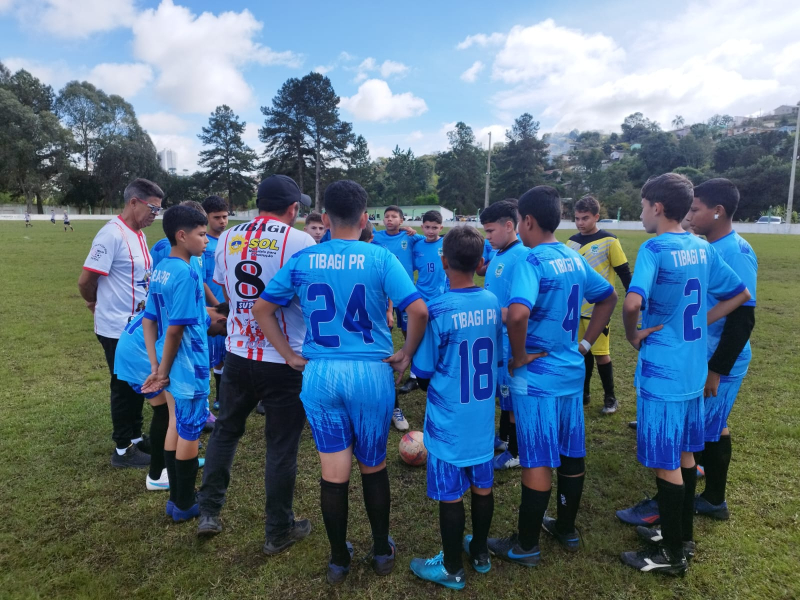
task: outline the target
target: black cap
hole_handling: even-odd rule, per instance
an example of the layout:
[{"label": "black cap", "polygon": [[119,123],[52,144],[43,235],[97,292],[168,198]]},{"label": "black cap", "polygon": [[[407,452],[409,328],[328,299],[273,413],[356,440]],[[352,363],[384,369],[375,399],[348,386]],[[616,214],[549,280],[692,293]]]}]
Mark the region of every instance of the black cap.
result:
[{"label": "black cap", "polygon": [[308,195],[302,194],[296,182],[291,178],[285,175],[273,175],[263,180],[262,180],[258,187],[257,194],[257,202],[261,200],[267,200],[272,205],[288,206],[298,201],[306,207],[311,207],[311,199]]}]

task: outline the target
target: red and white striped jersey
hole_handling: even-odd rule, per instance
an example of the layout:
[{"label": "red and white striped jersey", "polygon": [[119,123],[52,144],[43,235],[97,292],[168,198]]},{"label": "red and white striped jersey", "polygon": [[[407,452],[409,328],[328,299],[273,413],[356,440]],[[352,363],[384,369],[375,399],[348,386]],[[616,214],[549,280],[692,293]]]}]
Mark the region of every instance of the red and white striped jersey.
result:
[{"label": "red and white striped jersey", "polygon": [[[220,235],[215,255],[214,281],[224,288],[228,297],[230,310],[227,323],[228,331],[226,343],[227,351],[248,359],[283,364],[284,360],[269,343],[252,314],[252,307],[273,277],[294,254],[307,247],[314,246],[315,242],[311,236],[274,218],[260,216],[247,223],[237,225]],[[294,298],[290,305],[277,311],[276,316],[283,332],[294,351],[300,354],[306,333],[306,328],[298,299]]]}]

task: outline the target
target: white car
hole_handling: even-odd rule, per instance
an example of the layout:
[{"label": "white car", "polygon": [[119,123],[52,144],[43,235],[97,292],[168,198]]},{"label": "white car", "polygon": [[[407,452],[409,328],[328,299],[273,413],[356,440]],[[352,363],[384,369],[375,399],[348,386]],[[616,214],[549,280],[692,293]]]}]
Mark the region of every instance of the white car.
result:
[{"label": "white car", "polygon": [[601,219],[600,218],[599,223],[610,224],[614,224],[619,223],[619,220],[617,219]]},{"label": "white car", "polygon": [[784,220],[780,217],[776,216],[767,217],[769,216],[761,216],[756,222],[756,224],[770,225],[777,224],[783,224]]}]

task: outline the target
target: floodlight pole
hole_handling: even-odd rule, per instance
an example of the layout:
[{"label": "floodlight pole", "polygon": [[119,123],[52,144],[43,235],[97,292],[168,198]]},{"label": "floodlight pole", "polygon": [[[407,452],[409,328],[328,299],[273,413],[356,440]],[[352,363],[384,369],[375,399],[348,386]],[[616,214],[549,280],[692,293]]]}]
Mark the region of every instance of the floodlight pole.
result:
[{"label": "floodlight pole", "polygon": [[792,213],[796,168],[798,152],[798,141],[800,141],[800,101],[797,105],[798,110],[797,123],[795,132],[794,149],[792,157],[792,162],[790,178],[789,191],[787,210],[787,232],[791,230]]},{"label": "floodlight pole", "polygon": [[491,130],[489,133],[489,142],[487,163],[487,167],[485,187],[485,197],[484,208],[488,208],[489,204],[490,181],[491,171]]}]

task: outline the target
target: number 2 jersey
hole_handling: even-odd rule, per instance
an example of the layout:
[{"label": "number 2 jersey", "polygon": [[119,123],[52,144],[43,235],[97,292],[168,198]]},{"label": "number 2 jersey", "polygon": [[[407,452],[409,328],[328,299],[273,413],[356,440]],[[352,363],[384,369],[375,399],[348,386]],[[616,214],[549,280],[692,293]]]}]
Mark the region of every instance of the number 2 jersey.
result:
[{"label": "number 2 jersey", "polygon": [[638,293],[642,298],[642,328],[664,325],[662,330],[653,333],[643,341],[639,354],[635,378],[637,392],[642,398],[669,401],[687,400],[702,394],[707,376],[707,312],[709,308],[708,296],[720,301],[734,297],[746,288],[741,280],[721,258],[711,244],[685,231],[684,233],[664,233],[644,243],[640,248],[636,260],[634,273],[628,293]]},{"label": "number 2 jersey", "polygon": [[265,300],[286,307],[299,301],[307,330],[301,354],[308,360],[318,359],[379,361],[393,355],[393,343],[386,319],[387,296],[400,311],[421,297],[398,259],[388,249],[356,240],[333,239],[329,242],[310,247],[295,254],[273,278],[261,296]]},{"label": "number 2 jersey", "polygon": [[429,321],[424,337],[413,359],[412,370],[418,377],[431,380],[428,388],[424,435],[425,445],[429,452],[439,459],[459,467],[482,464],[494,456],[494,423],[497,370],[503,363],[503,329],[501,307],[495,294],[481,288],[473,287],[451,290],[428,303]]},{"label": "number 2 jersey", "polygon": [[[215,256],[214,281],[225,289],[229,299],[229,313],[227,324],[226,350],[247,359],[284,364],[284,360],[266,339],[252,313],[252,306],[270,281],[293,255],[304,248],[317,245],[311,236],[274,218],[259,216],[249,222],[237,225],[223,232],[218,241]],[[306,329],[298,301],[286,305],[276,313],[280,327],[294,351],[300,353]]]}]

